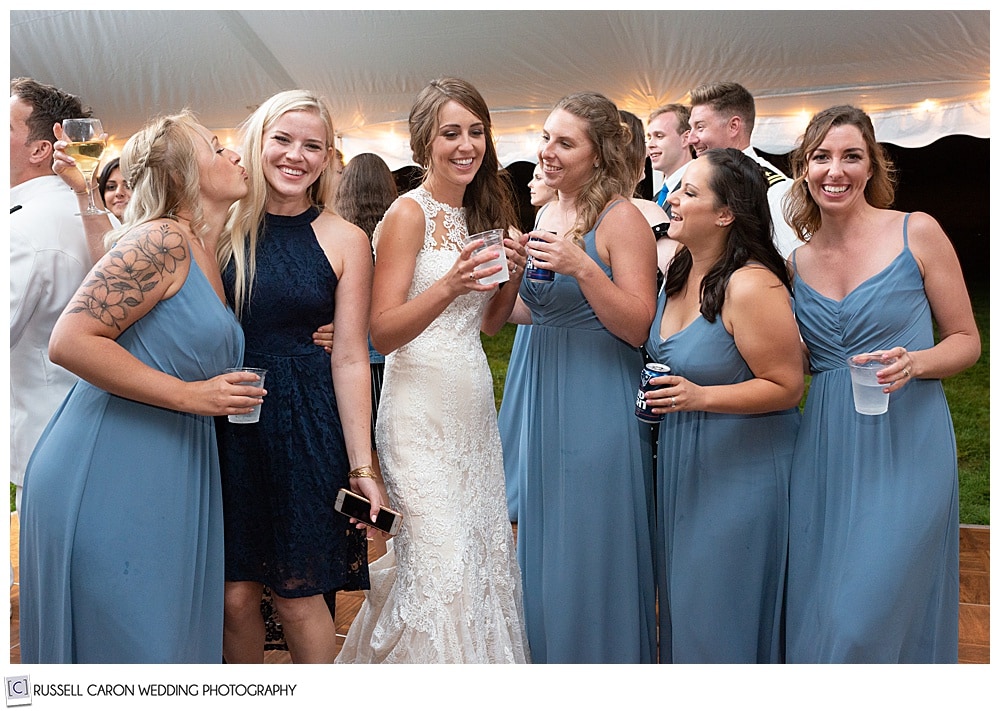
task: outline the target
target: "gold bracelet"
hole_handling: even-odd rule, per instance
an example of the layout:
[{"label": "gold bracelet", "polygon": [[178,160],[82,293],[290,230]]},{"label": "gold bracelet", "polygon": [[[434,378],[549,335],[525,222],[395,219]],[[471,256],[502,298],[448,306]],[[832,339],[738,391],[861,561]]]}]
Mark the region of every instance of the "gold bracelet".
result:
[{"label": "gold bracelet", "polygon": [[365,465],[351,470],[348,474],[348,478],[370,478],[377,481],[378,477],[374,470],[371,466]]},{"label": "gold bracelet", "polygon": [[82,195],[86,195],[93,191],[94,189],[92,186],[90,189],[80,192],[76,191],[71,188],[71,190],[74,194],[79,196]]}]

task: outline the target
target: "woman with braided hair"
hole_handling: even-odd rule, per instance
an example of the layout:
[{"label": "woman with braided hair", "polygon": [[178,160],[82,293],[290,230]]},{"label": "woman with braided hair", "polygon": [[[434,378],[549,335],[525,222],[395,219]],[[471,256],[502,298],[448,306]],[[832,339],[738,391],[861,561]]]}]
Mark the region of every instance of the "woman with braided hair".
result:
[{"label": "woman with braided hair", "polygon": [[240,384],[249,374],[223,372],[242,365],[244,343],[241,328],[226,303],[215,249],[231,205],[247,193],[247,177],[239,158],[187,112],[155,120],[126,142],[120,164],[133,189],[130,221],[110,236],[112,247],[95,265],[55,325],[49,346],[51,360],[81,377],[45,429],[27,467],[21,522],[21,620],[21,661],[27,663],[221,663],[222,656],[223,596],[223,530],[221,484],[213,416],[249,413],[265,394],[261,388]]}]

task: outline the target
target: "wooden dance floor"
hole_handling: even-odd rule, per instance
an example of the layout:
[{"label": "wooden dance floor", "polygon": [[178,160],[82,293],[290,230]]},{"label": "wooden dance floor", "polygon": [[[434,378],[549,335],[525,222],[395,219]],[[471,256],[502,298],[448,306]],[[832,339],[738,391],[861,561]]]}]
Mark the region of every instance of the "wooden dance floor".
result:
[{"label": "wooden dance floor", "polygon": [[[990,660],[989,612],[990,606],[990,530],[988,526],[962,526],[960,530],[960,598],[959,621],[959,662],[969,664],[988,664]],[[338,593],[335,621],[338,635],[338,647],[361,606],[363,592]],[[13,665],[20,662],[18,615],[19,609],[18,585],[11,586],[10,660]],[[10,527],[10,553],[16,576],[18,568],[18,517],[12,513]],[[286,651],[267,651],[265,655],[265,664],[288,664],[292,662]],[[384,553],[384,545],[377,539],[370,547],[370,561]]]}]

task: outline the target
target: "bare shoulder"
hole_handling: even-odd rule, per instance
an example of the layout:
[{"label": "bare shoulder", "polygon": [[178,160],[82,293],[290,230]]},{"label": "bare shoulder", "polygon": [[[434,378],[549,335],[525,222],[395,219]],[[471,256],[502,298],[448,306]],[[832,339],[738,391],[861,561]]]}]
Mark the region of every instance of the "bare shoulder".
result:
[{"label": "bare shoulder", "polygon": [[741,300],[745,299],[750,300],[758,298],[776,288],[784,290],[784,286],[778,276],[765,266],[755,263],[751,263],[737,269],[731,276],[727,288],[727,298]]},{"label": "bare shoulder", "polygon": [[[616,233],[621,232],[625,235],[635,235],[642,238],[652,235],[649,224],[641,211],[631,200],[622,199],[608,207],[598,227],[598,233],[603,232],[602,227]],[[638,228],[640,226],[647,227],[646,231]]]},{"label": "bare shoulder", "polygon": [[339,243],[354,246],[358,244],[367,245],[368,241],[367,236],[363,230],[334,212],[325,209],[313,223],[313,229],[318,239],[325,247],[328,242],[332,247]]},{"label": "bare shoulder", "polygon": [[907,235],[910,241],[925,242],[933,242],[948,238],[940,224],[935,218],[928,214],[923,212],[914,212],[909,215],[907,223]]},{"label": "bare shoulder", "polygon": [[424,215],[423,209],[414,198],[404,195],[394,200],[386,211],[383,219],[402,220],[414,220],[418,219],[423,220]]},{"label": "bare shoulder", "polygon": [[378,243],[385,245],[389,243],[406,243],[416,251],[423,245],[425,226],[425,217],[423,209],[414,199],[406,196],[401,196],[392,203],[385,213],[378,230]]},{"label": "bare shoulder", "polygon": [[115,333],[120,333],[146,313],[161,299],[168,298],[178,290],[186,278],[190,268],[191,257],[187,230],[173,220],[162,219],[137,225],[124,234],[93,268],[67,308],[68,314],[84,314],[100,322]]},{"label": "bare shoulder", "polygon": [[919,212],[914,212],[909,214],[906,226],[906,232],[907,242],[910,250],[921,264],[922,271],[924,265],[955,253],[952,242],[936,219],[927,213]]},{"label": "bare shoulder", "polygon": [[632,198],[631,201],[640,211],[647,222],[651,227],[669,221],[667,214],[663,208],[654,201],[638,198]]}]

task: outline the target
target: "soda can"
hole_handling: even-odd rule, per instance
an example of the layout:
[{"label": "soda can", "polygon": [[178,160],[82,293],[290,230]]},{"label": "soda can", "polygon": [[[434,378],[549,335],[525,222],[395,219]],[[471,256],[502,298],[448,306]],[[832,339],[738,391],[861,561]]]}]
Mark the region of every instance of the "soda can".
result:
[{"label": "soda can", "polygon": [[[533,267],[533,261],[529,253],[527,260],[525,272],[525,277],[529,280],[537,282],[552,282],[554,279],[554,272],[551,270]],[[531,237],[528,241],[545,241],[540,238],[536,237]],[[554,232],[545,230],[552,234],[557,234]]]},{"label": "soda can", "polygon": [[646,393],[660,386],[650,386],[649,381],[653,378],[668,374],[671,370],[667,365],[658,363],[649,363],[644,366],[640,375],[640,380],[635,405],[635,414],[638,419],[647,423],[657,423],[663,420],[664,415],[652,413],[645,400]]}]

